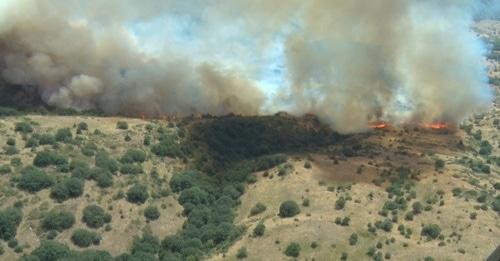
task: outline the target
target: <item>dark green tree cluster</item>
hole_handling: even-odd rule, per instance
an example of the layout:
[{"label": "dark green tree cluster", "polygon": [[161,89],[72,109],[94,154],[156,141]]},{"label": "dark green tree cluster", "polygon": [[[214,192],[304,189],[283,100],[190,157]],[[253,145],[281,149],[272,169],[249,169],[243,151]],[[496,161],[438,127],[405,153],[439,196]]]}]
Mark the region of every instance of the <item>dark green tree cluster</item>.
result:
[{"label": "dark green tree cluster", "polygon": [[137,184],[129,188],[129,189],[126,194],[127,198],[127,201],[132,202],[130,203],[142,204],[148,199],[149,195],[148,190],[146,186],[141,184]]},{"label": "dark green tree cluster", "polygon": [[294,216],[300,213],[300,209],[298,205],[295,201],[291,200],[290,200],[282,202],[279,209],[279,216],[283,218],[293,217]]},{"label": "dark green tree cluster", "polygon": [[[19,260],[24,261],[48,261],[61,260],[84,261],[115,261],[111,254],[105,251],[94,250],[76,251],[71,250],[68,246],[58,242],[50,240],[46,241],[42,241],[40,246],[31,252],[31,254],[23,257]],[[136,261],[143,260],[137,259]]]},{"label": "dark green tree cluster", "polygon": [[63,129],[58,129],[55,136],[56,141],[65,143],[69,143],[71,142],[73,138],[73,133],[72,135],[71,129],[67,128],[61,128]]}]

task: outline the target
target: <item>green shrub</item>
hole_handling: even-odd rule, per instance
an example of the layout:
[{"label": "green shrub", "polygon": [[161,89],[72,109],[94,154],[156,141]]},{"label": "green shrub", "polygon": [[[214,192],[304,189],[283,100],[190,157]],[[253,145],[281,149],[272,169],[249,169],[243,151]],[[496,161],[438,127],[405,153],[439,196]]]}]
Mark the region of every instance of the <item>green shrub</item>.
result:
[{"label": "green shrub", "polygon": [[22,220],[22,212],[19,208],[15,208],[9,207],[11,208],[6,208],[2,210],[0,210],[0,239],[7,241],[11,239],[16,238],[15,237],[17,233],[17,229]]},{"label": "green shrub", "polygon": [[68,128],[61,128],[63,129],[58,129],[55,136],[56,141],[61,142],[68,143],[72,141],[73,136],[71,130]]},{"label": "green shrub", "polygon": [[299,243],[295,242],[291,242],[287,247],[284,253],[285,253],[286,256],[293,257],[298,257],[300,254],[301,248]]},{"label": "green shrub", "polygon": [[73,177],[69,178],[67,178],[62,181],[58,183],[52,187],[50,196],[54,199],[60,202],[64,201],[71,198],[76,198],[80,197],[83,193],[84,189],[84,181],[81,179]]},{"label": "green shrub", "polygon": [[178,200],[181,205],[191,204],[195,206],[200,205],[207,204],[209,201],[209,194],[204,190],[196,186],[195,186],[188,189],[182,191],[180,195]]},{"label": "green shrub", "polygon": [[21,176],[17,180],[17,185],[19,189],[33,193],[37,192],[43,189],[50,187],[54,182],[53,178],[49,176],[42,170],[38,169],[34,167],[27,167],[21,171]]},{"label": "green shrub", "polygon": [[238,249],[236,256],[237,259],[243,259],[247,257],[248,255],[248,253],[246,247],[240,247],[242,248]]},{"label": "green shrub", "polygon": [[427,237],[428,240],[437,239],[441,233],[441,228],[436,224],[430,224],[426,225],[422,228],[421,235]]},{"label": "green shrub", "polygon": [[289,200],[284,202],[280,205],[279,212],[279,216],[283,218],[292,217],[300,213],[300,210],[298,205],[295,201],[291,200]]},{"label": "green shrub", "polygon": [[344,209],[346,203],[346,199],[343,197],[341,197],[337,199],[335,203],[335,209],[340,210]]},{"label": "green shrub", "polygon": [[77,127],[77,130],[83,131],[87,131],[88,129],[88,124],[85,122],[80,122]]},{"label": "green shrub", "polygon": [[349,239],[349,244],[352,246],[356,245],[358,241],[358,235],[355,233],[351,234],[351,235]]},{"label": "green shrub", "polygon": [[33,128],[29,122],[17,122],[15,125],[15,131],[17,132],[26,133],[24,134],[33,132]]},{"label": "green shrub", "polygon": [[304,168],[309,169],[313,168],[312,167],[312,166],[311,162],[307,161],[304,163]]},{"label": "green shrub", "polygon": [[12,170],[10,166],[6,164],[7,165],[0,165],[0,175],[3,175],[8,174],[12,172]]},{"label": "green shrub", "polygon": [[259,202],[255,204],[255,206],[251,208],[250,213],[251,216],[257,215],[263,213],[267,208],[263,203]]},{"label": "green shrub", "polygon": [[30,256],[30,259],[26,258],[22,261],[45,261],[64,260],[64,258],[70,258],[71,254],[70,248],[63,244],[50,240],[46,241],[42,241],[40,246],[33,251]]},{"label": "green shrub", "polygon": [[445,162],[444,161],[440,159],[436,159],[435,162],[435,169],[438,170],[444,168],[445,164]]},{"label": "green shrub", "polygon": [[117,161],[111,158],[107,152],[105,151],[98,151],[95,157],[95,165],[98,167],[109,170],[112,174],[119,170],[119,165]]},{"label": "green shrub", "polygon": [[76,245],[80,247],[88,247],[93,244],[94,245],[99,245],[101,240],[101,236],[94,232],[84,229],[76,229],[73,233],[71,237],[71,241]]},{"label": "green shrub", "polygon": [[126,194],[127,201],[132,202],[130,203],[142,204],[148,199],[149,195],[146,186],[140,184],[136,184],[130,188],[129,189]]},{"label": "green shrub", "polygon": [[16,144],[16,140],[13,138],[8,138],[7,142],[5,143],[10,146],[15,146]]},{"label": "green shrub", "polygon": [[34,137],[31,137],[27,139],[25,143],[25,148],[35,148],[39,145],[39,141],[38,139]]},{"label": "green shrub", "polygon": [[263,223],[259,223],[254,229],[253,232],[253,236],[255,237],[259,237],[264,235],[266,227],[265,226]]},{"label": "green shrub", "polygon": [[4,149],[6,155],[14,155],[18,153],[19,152],[15,146],[5,146]]},{"label": "green shrub", "polygon": [[53,230],[62,231],[70,228],[74,225],[75,221],[75,217],[73,213],[67,211],[55,209],[53,209],[45,215],[41,223],[44,231],[49,231]]},{"label": "green shrub", "polygon": [[108,171],[101,171],[103,172],[99,172],[95,178],[96,184],[101,188],[107,188],[112,186],[113,184],[113,178],[112,174]]},{"label": "green shrub", "polygon": [[148,206],[144,211],[144,216],[145,216],[147,220],[156,220],[160,217],[160,213],[157,207],[153,206]]},{"label": "green shrub", "polygon": [[52,145],[56,144],[56,139],[54,135],[50,134],[42,134],[38,137],[38,141],[39,145]]},{"label": "green shrub", "polygon": [[126,130],[129,128],[128,123],[124,121],[118,121],[117,124],[117,129]]},{"label": "green shrub", "polygon": [[159,157],[169,157],[173,158],[177,157],[181,155],[181,151],[179,145],[174,142],[168,142],[164,141],[159,143],[152,146],[151,149],[152,152]]},{"label": "green shrub", "polygon": [[82,220],[88,227],[93,228],[99,228],[103,226],[105,224],[111,222],[111,215],[107,213],[100,207],[96,205],[88,205],[83,211],[83,215]]},{"label": "green shrub", "polygon": [[122,157],[120,161],[123,163],[142,163],[146,160],[146,156],[145,152],[139,149],[129,149]]},{"label": "green shrub", "polygon": [[42,151],[37,153],[33,161],[33,164],[38,167],[45,167],[53,165],[61,165],[68,164],[68,158],[65,156],[52,151]]},{"label": "green shrub", "polygon": [[123,174],[135,175],[143,173],[143,169],[141,165],[135,164],[126,163],[121,165],[120,172]]}]

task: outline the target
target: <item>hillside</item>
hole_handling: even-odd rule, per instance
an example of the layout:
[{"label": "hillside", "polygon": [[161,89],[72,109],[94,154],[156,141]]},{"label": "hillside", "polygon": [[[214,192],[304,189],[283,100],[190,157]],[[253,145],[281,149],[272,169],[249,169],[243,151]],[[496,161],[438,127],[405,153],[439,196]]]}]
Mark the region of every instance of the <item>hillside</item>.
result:
[{"label": "hillside", "polygon": [[[29,254],[40,256],[45,251],[85,260],[111,260],[111,256],[120,256],[121,260],[148,260],[159,257],[163,260],[192,259],[234,260],[246,251],[248,260],[286,260],[285,250],[292,241],[300,246],[299,259],[330,260],[346,255],[349,261],[383,257],[399,260],[420,260],[427,256],[439,260],[474,260],[479,256],[487,256],[496,246],[500,233],[499,211],[500,167],[498,136],[498,108],[489,113],[476,116],[455,131],[391,127],[356,135],[340,136],[319,123],[314,117],[295,118],[287,115],[257,117],[187,118],[177,122],[82,116],[44,116],[34,115],[2,117],[0,121],[0,143],[5,145],[0,160],[2,175],[0,226],[3,253],[1,260],[13,260]],[[296,201],[300,213],[292,213],[290,218],[280,217],[280,204],[288,200]],[[265,226],[262,235],[255,235],[254,228]],[[96,205],[103,209],[96,212],[88,210],[89,205]],[[430,234],[423,229],[433,225]],[[58,242],[68,246],[53,245],[49,242]]]}]

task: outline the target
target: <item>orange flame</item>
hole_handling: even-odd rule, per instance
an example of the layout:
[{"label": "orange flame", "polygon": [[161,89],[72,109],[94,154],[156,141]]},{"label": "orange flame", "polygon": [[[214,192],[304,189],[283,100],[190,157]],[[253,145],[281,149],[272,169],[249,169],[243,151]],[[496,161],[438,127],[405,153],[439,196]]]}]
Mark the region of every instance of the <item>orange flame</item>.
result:
[{"label": "orange flame", "polygon": [[388,124],[386,122],[380,121],[376,121],[378,122],[373,122],[369,124],[369,128],[374,129],[382,129],[386,128]]},{"label": "orange flame", "polygon": [[449,127],[448,123],[444,122],[434,122],[427,124],[423,124],[423,127],[431,129],[436,130],[448,129]]}]

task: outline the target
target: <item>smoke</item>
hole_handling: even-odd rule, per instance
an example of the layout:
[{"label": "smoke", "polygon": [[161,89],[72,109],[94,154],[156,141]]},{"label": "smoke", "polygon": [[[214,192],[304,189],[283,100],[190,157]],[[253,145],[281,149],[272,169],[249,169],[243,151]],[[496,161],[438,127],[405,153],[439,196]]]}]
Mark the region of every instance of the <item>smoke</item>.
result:
[{"label": "smoke", "polygon": [[465,117],[488,106],[491,99],[484,59],[486,47],[471,29],[475,18],[487,14],[490,18],[494,1],[450,0],[379,0],[375,1],[353,0],[270,1],[260,0],[209,1],[111,0],[3,0],[0,4],[0,76],[9,83],[36,88],[46,102],[53,105],[81,109],[99,108],[110,114],[149,115],[156,116],[166,113],[189,114],[199,112],[219,115],[229,113],[248,114],[271,113],[284,108],[298,115],[312,112],[341,132],[363,131],[372,120],[409,121],[426,121],[443,120],[458,122]]}]

